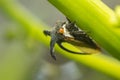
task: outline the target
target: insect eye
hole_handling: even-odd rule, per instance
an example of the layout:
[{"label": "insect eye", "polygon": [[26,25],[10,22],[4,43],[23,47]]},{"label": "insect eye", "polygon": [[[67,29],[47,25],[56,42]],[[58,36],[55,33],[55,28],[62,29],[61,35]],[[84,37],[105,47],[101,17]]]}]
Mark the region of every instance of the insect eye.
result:
[{"label": "insect eye", "polygon": [[58,31],[58,33],[63,34],[64,33],[64,29],[62,28],[61,27]]}]

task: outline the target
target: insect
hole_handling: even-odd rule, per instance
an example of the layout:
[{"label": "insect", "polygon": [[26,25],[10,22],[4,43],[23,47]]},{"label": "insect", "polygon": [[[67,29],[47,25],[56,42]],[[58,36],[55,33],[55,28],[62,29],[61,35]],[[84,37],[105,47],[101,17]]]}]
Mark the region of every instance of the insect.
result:
[{"label": "insect", "polygon": [[[70,21],[67,17],[67,21],[65,22],[57,22],[56,24],[51,31],[45,30],[42,32],[46,35],[47,37],[47,35],[51,37],[50,46],[50,53],[52,57],[52,58],[56,60],[56,58],[54,54],[54,47],[56,43],[60,46],[59,47],[68,52],[75,54],[79,54],[86,55],[86,54],[88,55],[92,53],[96,53],[100,51],[100,50],[99,46],[95,43],[95,41],[91,39],[92,38],[88,36],[85,32],[81,30],[75,25],[75,21]],[[76,52],[66,48],[61,44],[64,42],[66,42],[73,45],[74,46],[76,46],[80,48],[82,52]]]}]

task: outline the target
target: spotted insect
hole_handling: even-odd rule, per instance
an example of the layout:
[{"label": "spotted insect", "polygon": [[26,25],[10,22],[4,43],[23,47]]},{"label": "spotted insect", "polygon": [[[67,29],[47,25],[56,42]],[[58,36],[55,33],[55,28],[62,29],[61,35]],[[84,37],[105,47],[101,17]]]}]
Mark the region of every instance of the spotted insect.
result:
[{"label": "spotted insect", "polygon": [[[57,22],[53,29],[51,31],[45,30],[42,32],[46,35],[47,37],[47,35],[51,37],[50,46],[50,53],[52,57],[52,58],[56,60],[56,58],[54,54],[54,47],[56,42],[59,46],[59,47],[68,52],[76,54],[80,54],[84,55],[88,54],[88,55],[92,53],[98,53],[100,50],[99,46],[95,43],[95,41],[91,39],[92,38],[88,36],[85,32],[81,30],[76,26],[74,20],[73,22],[68,19],[67,20],[66,22]],[[66,48],[61,44],[64,42],[66,42],[73,45],[74,46],[75,46],[79,47],[82,52],[76,52]]]}]

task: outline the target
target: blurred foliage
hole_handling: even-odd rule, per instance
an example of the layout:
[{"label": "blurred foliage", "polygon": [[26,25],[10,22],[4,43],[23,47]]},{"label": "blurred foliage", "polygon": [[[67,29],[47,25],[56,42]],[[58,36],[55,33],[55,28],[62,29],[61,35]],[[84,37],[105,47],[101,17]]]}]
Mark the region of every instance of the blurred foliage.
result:
[{"label": "blurred foliage", "polygon": [[[115,9],[116,15],[119,21],[119,25],[120,24],[120,6],[117,6]],[[120,26],[119,26],[119,27],[120,27]]]},{"label": "blurred foliage", "polygon": [[[29,12],[27,8],[26,8],[15,0],[0,0],[0,8],[1,12],[5,19],[6,19],[4,24],[8,26],[1,27],[1,32],[0,37],[1,35],[0,42],[0,48],[1,52],[0,61],[1,65],[0,66],[0,80],[81,80],[79,79],[86,80],[96,80],[94,79],[101,80],[113,80],[116,78],[120,78],[119,76],[120,72],[120,62],[113,58],[108,56],[102,55],[101,54],[89,56],[85,56],[70,54],[62,50],[57,46],[56,45],[56,49],[60,54],[64,55],[62,56],[57,54],[57,60],[56,62],[52,60],[50,56],[43,54],[45,53],[49,53],[49,48],[48,50],[49,42],[49,38],[45,36],[42,32],[44,29],[48,29],[48,27],[35,16],[34,16]],[[64,59],[64,56],[68,58],[72,60],[77,61],[77,65],[76,63],[69,60]],[[79,64],[81,63],[89,67],[86,67]],[[62,62],[62,65],[59,64],[59,62]],[[94,70],[96,70],[102,73],[99,73]],[[104,74],[110,75],[109,76],[109,77],[105,75]],[[69,44],[67,47],[71,48],[70,47]],[[2,26],[2,22],[1,21],[1,26]]]}]

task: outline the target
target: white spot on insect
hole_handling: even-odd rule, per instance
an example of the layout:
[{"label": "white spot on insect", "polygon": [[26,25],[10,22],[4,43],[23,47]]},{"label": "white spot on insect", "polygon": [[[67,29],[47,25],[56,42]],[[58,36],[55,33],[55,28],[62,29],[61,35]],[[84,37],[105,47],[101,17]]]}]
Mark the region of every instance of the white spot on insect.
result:
[{"label": "white spot on insect", "polygon": [[72,34],[71,36],[69,32],[66,28],[66,24],[65,24],[62,26],[64,30],[64,35],[67,37],[73,37]]}]

